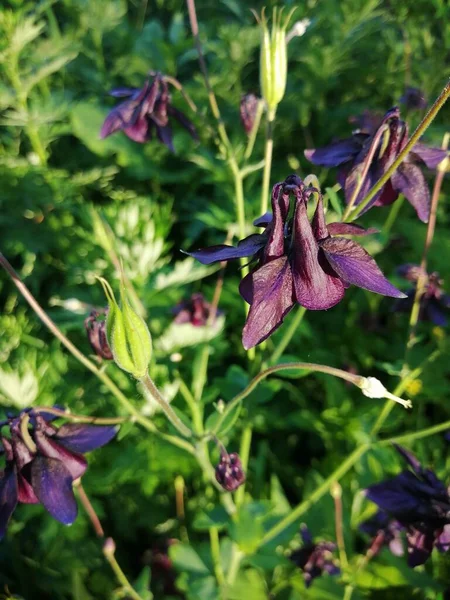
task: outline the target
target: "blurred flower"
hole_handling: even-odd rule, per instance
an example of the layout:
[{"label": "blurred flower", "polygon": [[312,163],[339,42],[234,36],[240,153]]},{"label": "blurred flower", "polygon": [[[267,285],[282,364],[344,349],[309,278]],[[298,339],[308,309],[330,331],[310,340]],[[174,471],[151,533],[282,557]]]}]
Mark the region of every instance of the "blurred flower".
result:
[{"label": "blurred flower", "polygon": [[[268,213],[255,221],[254,225],[264,227],[264,233],[251,235],[238,243],[237,247],[221,245],[201,249],[189,254],[205,264],[251,256],[257,260],[256,264],[250,272],[240,283],[240,294],[251,306],[243,333],[243,344],[246,349],[253,347],[271,335],[281,324],[286,315],[296,303],[310,310],[324,310],[332,307],[342,300],[346,289],[352,284],[380,294],[399,298],[405,295],[388,282],[371,256],[360,246],[351,240],[333,235],[363,235],[374,232],[350,223],[326,223],[321,195],[311,224],[307,218],[307,200],[318,191],[305,186],[299,177],[294,175],[274,186],[272,193],[272,214]],[[291,195],[293,195],[293,211],[291,211]]]},{"label": "blurred flower", "polygon": [[331,542],[321,542],[313,543],[312,537],[307,527],[302,525],[301,530],[301,534],[303,542],[303,547],[290,554],[289,559],[304,572],[305,587],[309,587],[314,579],[322,575],[324,572],[330,575],[340,575],[340,570],[332,554],[336,548],[335,544]]},{"label": "blurred flower", "polygon": [[414,567],[425,563],[435,546],[439,551],[447,551],[450,547],[450,497],[445,485],[439,480],[433,471],[423,468],[413,454],[399,446],[395,445],[396,449],[408,463],[412,470],[405,470],[395,477],[378,484],[373,485],[366,489],[366,496],[391,518],[395,520],[405,528],[408,547],[408,565]]},{"label": "blurred flower", "polygon": [[234,491],[244,483],[246,478],[244,473],[239,455],[235,453],[228,454],[223,447],[221,451],[219,464],[215,467],[215,474],[217,482],[222,486],[224,490],[230,492]]},{"label": "blurred flower", "polygon": [[404,93],[400,100],[400,102],[404,104],[407,110],[424,110],[427,106],[427,100],[425,95],[423,91],[416,87],[407,86]]},{"label": "blurred flower", "polygon": [[84,321],[85,326],[89,342],[96,355],[106,360],[112,360],[113,356],[106,337],[106,316],[108,312],[108,308],[101,310],[92,310],[89,316]]},{"label": "blurred flower", "polygon": [[117,432],[117,426],[97,426],[71,423],[56,427],[50,423],[56,417],[47,413],[41,413],[28,409],[2,423],[1,427],[9,427],[9,436],[1,435],[0,441],[6,461],[5,469],[0,474],[0,539],[5,535],[7,524],[18,502],[27,503],[41,503],[55,519],[66,525],[72,524],[77,516],[77,506],[72,487],[74,481],[83,475],[87,467],[87,462],[83,454],[104,445],[112,439]]},{"label": "blurred flower", "polygon": [[156,74],[153,79],[149,78],[142,89],[132,88],[118,88],[111,91],[110,95],[117,97],[124,97],[128,99],[114,108],[105,119],[100,134],[101,139],[121,130],[131,139],[140,143],[144,143],[152,139],[155,132],[159,140],[163,143],[173,152],[172,131],[168,118],[173,117],[188,131],[193,138],[197,139],[196,129],[186,116],[172,105],[167,82],[162,75]]},{"label": "blurred flower", "polygon": [[[403,277],[409,281],[416,284],[421,276],[425,276],[424,290],[420,300],[420,304],[419,319],[431,322],[438,326],[446,326],[450,307],[450,295],[446,294],[442,288],[443,282],[438,273],[434,272],[430,274],[424,273],[420,266],[412,264],[405,264],[398,268],[398,273]],[[413,306],[416,292],[416,286],[406,292],[407,297],[396,302],[393,309],[403,312],[410,312]]]},{"label": "blurred flower", "polygon": [[[345,191],[346,202],[350,203],[355,193],[354,207],[358,205],[369,191],[391,166],[408,141],[408,125],[400,117],[399,109],[395,107],[388,111],[377,128],[369,132],[357,131],[349,138],[335,142],[323,148],[305,150],[305,157],[314,164],[328,167],[341,166],[337,179]],[[417,143],[388,181],[365,208],[363,212],[374,206],[382,206],[392,204],[398,197],[401,192],[415,209],[420,220],[427,223],[430,209],[430,193],[419,163],[424,163],[429,169],[435,169],[447,155],[447,151]],[[362,176],[367,167],[368,159],[371,163],[361,184]]]},{"label": "blurred flower", "polygon": [[377,111],[373,111],[365,109],[360,115],[354,116],[349,117],[349,123],[356,126],[356,128],[353,132],[353,136],[358,133],[370,134],[374,133],[379,126],[383,118],[383,114]]},{"label": "blurred flower", "polygon": [[205,300],[203,294],[199,293],[194,293],[189,300],[180,302],[173,310],[176,316],[173,323],[182,324],[189,323],[197,327],[206,325],[210,316],[211,304]]},{"label": "blurred flower", "polygon": [[404,529],[402,525],[383,511],[379,510],[373,517],[363,522],[360,526],[360,530],[373,538],[370,550],[371,556],[377,555],[383,546],[388,546],[391,553],[397,556],[404,556],[404,551],[401,533]]},{"label": "blurred flower", "polygon": [[254,125],[260,99],[255,95],[250,93],[242,96],[240,104],[240,118],[243,126],[247,135],[250,135]]}]

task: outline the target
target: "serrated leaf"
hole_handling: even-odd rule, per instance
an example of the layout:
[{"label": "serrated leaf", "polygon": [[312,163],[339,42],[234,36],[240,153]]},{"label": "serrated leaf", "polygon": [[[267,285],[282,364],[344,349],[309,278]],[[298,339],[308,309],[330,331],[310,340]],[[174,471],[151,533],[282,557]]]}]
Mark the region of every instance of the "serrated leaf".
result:
[{"label": "serrated leaf", "polygon": [[79,52],[69,52],[51,60],[37,69],[34,73],[28,76],[23,83],[23,94],[28,95],[32,88],[41,81],[60,70],[67,64],[76,58]]},{"label": "serrated leaf", "polygon": [[166,274],[165,273],[161,273],[157,276],[154,284],[154,288],[160,291],[172,286],[182,286],[197,280],[202,279],[212,274],[218,270],[220,266],[216,265],[205,267],[207,266],[200,265],[193,258],[189,257],[183,261],[177,262],[171,271]]}]

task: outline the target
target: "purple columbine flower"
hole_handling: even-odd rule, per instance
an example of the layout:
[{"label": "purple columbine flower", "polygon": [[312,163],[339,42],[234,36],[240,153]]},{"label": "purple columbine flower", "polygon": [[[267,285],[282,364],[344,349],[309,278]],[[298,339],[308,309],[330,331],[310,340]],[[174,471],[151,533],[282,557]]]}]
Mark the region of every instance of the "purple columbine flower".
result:
[{"label": "purple columbine flower", "polygon": [[258,107],[260,100],[257,96],[251,93],[249,93],[242,96],[240,104],[240,116],[241,122],[247,135],[251,135],[250,134],[253,128]]},{"label": "purple columbine flower", "polygon": [[235,491],[239,487],[245,482],[246,478],[244,473],[239,455],[236,453],[230,453],[229,455],[223,447],[220,454],[220,460],[215,469],[215,474],[217,482],[221,485],[223,489],[229,492]]},{"label": "purple columbine flower", "polygon": [[84,323],[90,345],[97,356],[105,360],[113,360],[113,356],[107,340],[106,331],[106,318],[109,308],[99,310],[92,310],[89,316],[85,319]]},{"label": "purple columbine flower", "polygon": [[[400,110],[396,107],[388,111],[377,128],[370,133],[358,130],[349,138],[335,142],[323,148],[305,150],[305,157],[314,164],[329,167],[340,166],[338,180],[345,192],[346,203],[350,202],[355,194],[354,206],[358,205],[368,192],[391,166],[408,141],[408,125],[400,119]],[[429,147],[421,143],[417,143],[388,181],[365,208],[363,213],[372,206],[391,205],[398,197],[401,192],[415,209],[420,220],[424,222],[428,221],[430,206],[430,192],[419,164],[424,163],[429,169],[435,169],[447,155],[447,151],[437,148]],[[373,155],[367,173],[361,185],[360,181],[369,159]],[[356,193],[358,185],[360,190]]]},{"label": "purple columbine flower", "polygon": [[408,548],[408,565],[414,567],[425,563],[435,546],[439,551],[447,551],[450,547],[450,498],[449,493],[445,486],[437,477],[433,471],[423,468],[413,454],[399,446],[395,445],[397,450],[409,464],[412,470],[405,470],[395,477],[378,484],[373,485],[366,489],[366,496],[391,518],[396,520],[405,529]]},{"label": "purple columbine flower", "polygon": [[399,298],[405,296],[386,279],[372,257],[359,244],[341,235],[363,235],[374,232],[350,223],[336,223],[326,224],[321,194],[311,224],[307,214],[307,200],[318,191],[305,186],[299,177],[294,175],[274,186],[272,193],[272,216],[269,212],[255,221],[254,225],[264,227],[264,233],[251,235],[238,243],[237,247],[221,245],[200,249],[189,254],[205,264],[251,256],[256,262],[250,272],[240,283],[240,294],[251,306],[243,332],[243,346],[248,349],[262,342],[276,330],[296,303],[310,310],[325,310],[334,306],[342,300],[346,289],[352,284],[383,295]]},{"label": "purple columbine flower", "polygon": [[72,487],[74,481],[83,475],[87,467],[87,462],[83,454],[104,445],[112,439],[117,432],[117,426],[97,426],[71,423],[56,427],[51,422],[55,417],[47,413],[40,413],[29,409],[21,412],[19,416],[11,417],[0,426],[9,428],[9,435],[1,434],[0,441],[6,463],[4,470],[0,474],[0,539],[5,535],[7,524],[18,502],[27,503],[41,503],[55,519],[66,525],[72,524],[77,516],[77,506]]},{"label": "purple columbine flower", "polygon": [[173,311],[176,316],[174,322],[178,324],[182,324],[189,323],[197,327],[201,327],[206,325],[210,316],[211,304],[205,300],[203,294],[199,293],[194,293],[189,300],[180,302],[173,310]]},{"label": "purple columbine flower", "polygon": [[153,79],[149,78],[142,89],[132,88],[118,88],[111,91],[110,95],[117,97],[124,97],[128,99],[114,108],[105,119],[100,134],[102,139],[120,130],[124,132],[133,141],[144,143],[152,139],[155,132],[158,139],[174,152],[172,137],[172,130],[169,120],[172,116],[188,131],[193,138],[197,139],[195,127],[183,113],[172,106],[167,82],[162,75],[156,74]]},{"label": "purple columbine flower", "polygon": [[[443,281],[440,277],[438,272],[429,273],[425,273],[425,282],[423,295],[421,296],[420,303],[419,319],[425,321],[429,321],[438,326],[446,326],[450,307],[450,295],[446,294],[443,289]],[[421,266],[411,264],[406,264],[398,268],[398,273],[403,277],[416,285],[423,272]],[[403,312],[410,312],[413,305],[416,292],[416,286],[406,292],[407,298],[399,300],[395,303],[393,309]]]},{"label": "purple columbine flower", "polygon": [[333,556],[336,546],[334,543],[325,541],[314,543],[311,534],[306,526],[302,525],[301,530],[301,534],[303,542],[303,546],[290,554],[289,559],[298,567],[303,571],[305,584],[308,589],[314,579],[325,573],[329,575],[340,575],[340,570],[336,560]]},{"label": "purple columbine flower", "polygon": [[411,110],[422,110],[426,109],[427,105],[427,99],[424,93],[420,88],[408,86],[405,90],[403,95],[400,99],[400,102],[405,105],[406,109]]}]

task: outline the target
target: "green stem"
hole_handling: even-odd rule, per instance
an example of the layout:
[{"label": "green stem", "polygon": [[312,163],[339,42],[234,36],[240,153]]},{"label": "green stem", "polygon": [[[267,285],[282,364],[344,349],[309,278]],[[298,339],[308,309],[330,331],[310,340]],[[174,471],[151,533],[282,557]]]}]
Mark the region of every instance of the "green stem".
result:
[{"label": "green stem", "polygon": [[72,414],[70,411],[58,409],[52,407],[34,406],[32,408],[33,412],[42,412],[52,414],[67,420],[82,423],[86,423],[100,425],[107,425],[122,424],[131,420],[129,417],[101,418],[103,417],[92,417]]},{"label": "green stem", "polygon": [[214,568],[216,579],[220,588],[225,584],[225,578],[223,570],[221,563],[220,548],[218,528],[214,526],[209,528],[210,543],[211,551],[211,556]]},{"label": "green stem", "polygon": [[191,413],[195,432],[198,436],[201,436],[203,432],[203,424],[202,413],[201,408],[198,402],[194,397],[184,381],[179,377],[180,388],[180,392],[188,405]]},{"label": "green stem", "polygon": [[387,237],[391,230],[395,222],[404,202],[404,196],[401,196],[398,200],[393,203],[389,211],[388,216],[382,228],[382,232],[383,236]]},{"label": "green stem", "polygon": [[347,221],[354,221],[364,210],[375,196],[383,187],[416,144],[435,118],[447,100],[450,95],[450,79],[439,96],[429,110],[413,134],[404,148],[399,154],[391,166],[372,188],[361,202],[352,211],[347,217]]},{"label": "green stem", "polygon": [[[245,206],[243,186],[243,180],[237,164],[234,159],[230,159],[230,165],[234,180],[235,202],[239,233],[240,239],[244,238],[246,233],[245,210]],[[247,262],[245,259],[241,259],[241,264],[245,264]],[[243,277],[247,273],[243,273]],[[245,271],[248,272],[248,267]]]},{"label": "green stem", "polygon": [[190,453],[195,455],[195,449],[191,444],[174,436],[164,434],[158,431],[155,425],[148,419],[140,414],[140,413],[109,377],[81,352],[74,345],[61,331],[45,312],[25,285],[20,279],[18,275],[4,256],[0,252],[0,264],[9,275],[21,294],[44,324],[51,332],[67,349],[72,355],[101,381],[111,392],[128,413],[132,415],[139,424],[149,431]]},{"label": "green stem", "polygon": [[[252,427],[248,424],[242,432],[242,434],[239,455],[244,473],[247,473],[248,469],[248,464],[249,460],[251,443],[252,437]],[[237,489],[235,496],[235,500],[236,508],[239,509],[243,502],[245,494],[245,482]]]},{"label": "green stem", "polygon": [[136,592],[128,580],[117,561],[114,554],[115,552],[115,546],[114,542],[112,538],[108,538],[104,546],[103,551],[104,555],[106,559],[110,565],[118,581],[123,587],[127,594],[134,600],[142,600],[141,596]]},{"label": "green stem", "polygon": [[252,154],[254,147],[255,142],[260,125],[261,119],[263,113],[264,107],[264,102],[261,100],[259,100],[253,126],[249,136],[247,145],[244,156],[244,160],[249,160]]},{"label": "green stem", "polygon": [[193,433],[190,428],[185,425],[180,419],[168,402],[162,395],[147,372],[147,374],[139,380],[144,387],[149,393],[152,398],[158,403],[168,419],[183,437],[193,437]]},{"label": "green stem", "polygon": [[227,575],[227,582],[229,586],[232,586],[235,580],[239,570],[241,561],[244,555],[237,545],[238,544],[234,544],[233,546],[231,558]]},{"label": "green stem", "polygon": [[360,376],[349,373],[340,369],[314,363],[300,362],[294,363],[284,363],[272,366],[261,372],[253,379],[245,389],[234,397],[227,405],[216,425],[211,433],[216,434],[231,411],[256,388],[261,381],[270,375],[285,370],[304,370],[323,373],[341,378],[361,388],[361,386],[365,378]]},{"label": "green stem", "polygon": [[270,364],[275,364],[279,359],[285,350],[297,330],[303,319],[306,313],[306,309],[303,307],[299,307],[297,311],[288,328],[286,328],[283,336],[269,360]]},{"label": "green stem", "polygon": [[192,386],[193,390],[194,398],[197,403],[200,402],[207,379],[207,374],[210,351],[209,344],[204,344],[201,348],[198,362],[195,360],[196,368],[194,374]]},{"label": "green stem", "polygon": [[268,208],[269,195],[270,191],[270,182],[272,161],[273,149],[273,128],[275,116],[275,111],[270,111],[267,115],[265,145],[265,160],[261,196],[261,208],[260,212],[262,216],[267,212]]}]

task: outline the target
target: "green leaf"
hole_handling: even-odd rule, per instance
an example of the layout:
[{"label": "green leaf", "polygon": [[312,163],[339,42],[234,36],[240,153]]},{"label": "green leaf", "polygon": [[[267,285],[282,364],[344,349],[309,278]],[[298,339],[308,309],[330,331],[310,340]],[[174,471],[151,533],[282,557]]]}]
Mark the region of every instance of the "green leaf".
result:
[{"label": "green leaf", "polygon": [[192,546],[184,543],[179,543],[171,546],[169,550],[169,555],[176,569],[180,572],[186,572],[206,575],[209,574],[208,568]]},{"label": "green leaf", "polygon": [[38,68],[33,74],[27,77],[23,83],[23,94],[28,95],[32,88],[44,79],[63,68],[67,64],[76,58],[79,52],[67,52],[67,53],[57,57]]},{"label": "green leaf", "polygon": [[255,600],[267,600],[268,596],[268,591],[266,583],[262,574],[257,569],[248,569],[244,571],[241,571],[235,583],[231,589],[228,596],[229,600]]},{"label": "green leaf", "polygon": [[330,204],[337,216],[337,221],[341,220],[342,214],[343,214],[341,202],[336,192],[333,188],[327,187],[325,189],[328,196],[328,197]]},{"label": "green leaf", "polygon": [[85,586],[83,581],[83,577],[80,571],[74,570],[72,573],[72,600],[93,600],[92,596],[90,595]]},{"label": "green leaf", "polygon": [[145,566],[142,570],[137,578],[133,583],[133,587],[137,593],[138,593],[142,600],[153,600],[153,595],[150,590],[151,570],[149,566]]},{"label": "green leaf", "polygon": [[131,421],[128,421],[120,425],[120,427],[119,431],[117,435],[117,440],[120,441],[124,439],[128,434],[135,426],[135,423]]},{"label": "green leaf", "polygon": [[194,530],[203,531],[208,531],[210,527],[217,527],[221,529],[230,523],[230,517],[226,511],[223,506],[218,506],[209,511],[203,512],[197,515],[193,523]]},{"label": "green leaf", "polygon": [[233,408],[226,416],[223,420],[219,428],[216,432],[216,426],[222,417],[220,413],[216,411],[209,416],[206,421],[205,427],[207,431],[214,431],[215,435],[219,437],[223,436],[233,427],[237,420],[239,416],[242,406],[242,402],[238,402]]}]

